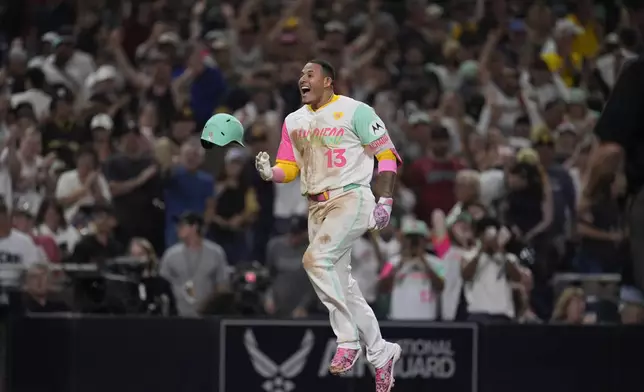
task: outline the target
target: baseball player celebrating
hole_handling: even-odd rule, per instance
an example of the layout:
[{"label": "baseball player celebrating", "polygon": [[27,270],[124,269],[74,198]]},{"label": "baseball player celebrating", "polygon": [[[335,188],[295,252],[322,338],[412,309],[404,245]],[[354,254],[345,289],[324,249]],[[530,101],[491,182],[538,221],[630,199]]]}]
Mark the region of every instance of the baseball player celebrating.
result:
[{"label": "baseball player celebrating", "polygon": [[[310,200],[308,226],[310,244],[303,258],[303,265],[318,296],[329,312],[331,325],[337,338],[338,347],[329,367],[330,374],[341,374],[350,370],[360,356],[360,342],[365,343],[367,359],[376,369],[376,392],[390,392],[394,381],[394,366],[401,354],[400,345],[384,341],[376,317],[364,298],[351,274],[350,255],[353,242],[369,230],[379,230],[388,225],[392,208],[392,198],[398,166],[401,162],[382,121],[370,106],[347,97],[334,94],[333,87],[335,72],[331,65],[323,61],[313,60],[306,64],[302,71],[299,85],[304,106],[287,116],[284,122],[275,165],[271,167],[269,154],[261,151],[256,157],[256,168],[264,180],[282,183],[291,181],[301,174],[301,193]],[[378,161],[378,185],[382,195],[377,203],[370,189],[374,166],[374,156]]]}]

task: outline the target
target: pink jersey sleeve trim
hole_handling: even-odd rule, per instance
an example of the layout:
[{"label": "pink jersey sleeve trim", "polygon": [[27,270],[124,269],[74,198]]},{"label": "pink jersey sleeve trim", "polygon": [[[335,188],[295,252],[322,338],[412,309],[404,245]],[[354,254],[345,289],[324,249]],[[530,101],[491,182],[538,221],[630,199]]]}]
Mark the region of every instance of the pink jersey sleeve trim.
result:
[{"label": "pink jersey sleeve trim", "polygon": [[277,154],[277,159],[280,160],[292,162],[296,162],[293,150],[292,142],[286,126],[285,121],[282,127],[282,131],[281,138]]},{"label": "pink jersey sleeve trim", "polygon": [[286,175],[283,169],[279,167],[274,166],[272,169],[273,176],[272,181],[275,182],[280,183],[284,182]]},{"label": "pink jersey sleeve trim", "polygon": [[392,160],[384,160],[378,162],[378,173],[387,172],[392,172],[396,173],[397,171],[397,162]]}]

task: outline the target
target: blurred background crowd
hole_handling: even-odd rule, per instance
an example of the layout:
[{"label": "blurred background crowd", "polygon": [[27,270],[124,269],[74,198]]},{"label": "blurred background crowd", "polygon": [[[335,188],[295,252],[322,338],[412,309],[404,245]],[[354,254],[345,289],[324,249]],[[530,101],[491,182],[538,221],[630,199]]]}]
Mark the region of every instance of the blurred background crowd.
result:
[{"label": "blurred background crowd", "polygon": [[[592,131],[623,64],[638,55],[643,45],[644,5],[637,1],[547,0],[235,0],[88,0],[10,1],[1,9],[0,136],[0,276],[3,304],[15,299],[26,312],[140,313],[191,316],[202,314],[266,314],[278,317],[313,317],[324,314],[300,264],[307,245],[307,200],[299,194],[299,181],[277,185],[261,181],[252,163],[258,151],[276,152],[283,118],[301,105],[297,81],[307,59],[328,60],[337,70],[336,92],[371,104],[386,124],[405,162],[399,177],[392,225],[378,233],[367,233],[353,248],[353,273],[364,295],[380,317],[393,319],[510,321],[571,323],[644,322],[644,297],[631,284],[623,213],[628,194],[620,150],[598,147]],[[245,126],[245,145],[205,152],[197,137],[210,115],[223,112],[234,114]]]}]

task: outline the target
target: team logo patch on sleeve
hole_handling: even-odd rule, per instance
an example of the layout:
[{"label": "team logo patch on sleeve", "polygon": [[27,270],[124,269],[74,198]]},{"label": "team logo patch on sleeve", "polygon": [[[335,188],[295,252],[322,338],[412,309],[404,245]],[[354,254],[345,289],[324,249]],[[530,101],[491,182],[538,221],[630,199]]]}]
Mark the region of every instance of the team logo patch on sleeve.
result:
[{"label": "team logo patch on sleeve", "polygon": [[383,135],[386,134],[386,129],[382,120],[378,119],[376,119],[370,124],[369,129],[370,129],[374,136],[378,137]]}]

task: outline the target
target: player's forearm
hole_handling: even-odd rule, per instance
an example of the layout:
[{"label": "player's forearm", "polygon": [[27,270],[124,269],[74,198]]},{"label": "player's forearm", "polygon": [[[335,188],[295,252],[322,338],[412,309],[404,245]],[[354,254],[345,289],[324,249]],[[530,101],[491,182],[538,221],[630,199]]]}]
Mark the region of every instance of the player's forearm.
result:
[{"label": "player's forearm", "polygon": [[376,158],[378,162],[378,176],[376,180],[376,190],[379,197],[389,198],[393,198],[397,173],[397,158],[395,154],[392,150],[388,149],[376,155]]},{"label": "player's forearm", "polygon": [[376,192],[379,198],[393,198],[396,180],[396,173],[389,171],[379,173],[376,182]]}]

